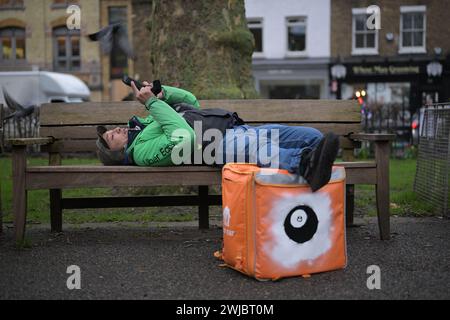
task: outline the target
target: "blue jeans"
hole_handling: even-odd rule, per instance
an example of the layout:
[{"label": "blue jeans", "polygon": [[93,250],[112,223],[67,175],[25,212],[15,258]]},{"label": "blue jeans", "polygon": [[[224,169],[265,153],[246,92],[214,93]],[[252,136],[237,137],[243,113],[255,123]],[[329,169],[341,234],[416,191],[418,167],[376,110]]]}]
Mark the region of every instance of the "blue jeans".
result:
[{"label": "blue jeans", "polygon": [[216,163],[220,165],[230,162],[237,162],[256,163],[260,167],[273,167],[281,169],[285,169],[293,173],[299,173],[299,166],[303,152],[307,150],[313,150],[323,136],[321,132],[316,129],[309,127],[289,126],[274,124],[270,124],[254,127],[246,125],[238,126],[227,131],[223,140],[220,144],[216,156]]}]

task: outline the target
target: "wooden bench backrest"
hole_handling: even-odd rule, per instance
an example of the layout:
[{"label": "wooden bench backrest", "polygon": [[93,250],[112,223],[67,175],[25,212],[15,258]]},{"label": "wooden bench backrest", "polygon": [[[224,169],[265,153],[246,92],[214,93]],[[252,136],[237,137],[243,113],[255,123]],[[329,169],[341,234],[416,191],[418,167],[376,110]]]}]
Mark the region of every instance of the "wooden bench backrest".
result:
[{"label": "wooden bench backrest", "polygon": [[[274,100],[259,99],[255,100],[206,100],[200,101],[202,108],[221,108],[236,112],[249,124],[279,123],[281,124],[311,126],[323,132],[333,131],[341,136],[341,146],[347,149],[353,149],[356,145],[344,136],[350,133],[356,133],[361,131],[361,119],[359,106],[356,101],[348,100]],[[59,152],[91,152],[96,150],[95,142],[96,138],[96,125],[103,125],[111,127],[126,125],[132,115],[144,117],[149,114],[142,105],[137,102],[105,102],[99,103],[90,102],[86,103],[73,103],[67,104],[61,103],[45,104],[41,106],[40,117],[40,137],[52,136],[60,141]]]}]

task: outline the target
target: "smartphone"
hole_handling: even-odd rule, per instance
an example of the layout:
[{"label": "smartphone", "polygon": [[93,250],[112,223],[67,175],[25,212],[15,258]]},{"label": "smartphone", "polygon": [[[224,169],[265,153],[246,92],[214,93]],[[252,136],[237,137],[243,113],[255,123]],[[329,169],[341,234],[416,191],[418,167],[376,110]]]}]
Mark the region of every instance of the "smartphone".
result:
[{"label": "smartphone", "polygon": [[129,77],[128,75],[124,75],[122,79],[122,82],[128,86],[132,87],[131,86],[131,82],[134,82],[138,90],[145,86],[139,81]]},{"label": "smartphone", "polygon": [[154,80],[153,82],[153,86],[151,90],[154,94],[156,97],[162,90],[162,88],[160,80]]},{"label": "smartphone", "polygon": [[[145,86],[139,81],[129,77],[128,75],[124,75],[122,79],[123,83],[131,87],[131,82],[134,82],[138,90]],[[153,83],[153,85],[151,90],[155,96],[159,94],[162,90],[162,88],[160,80],[154,80]]]}]

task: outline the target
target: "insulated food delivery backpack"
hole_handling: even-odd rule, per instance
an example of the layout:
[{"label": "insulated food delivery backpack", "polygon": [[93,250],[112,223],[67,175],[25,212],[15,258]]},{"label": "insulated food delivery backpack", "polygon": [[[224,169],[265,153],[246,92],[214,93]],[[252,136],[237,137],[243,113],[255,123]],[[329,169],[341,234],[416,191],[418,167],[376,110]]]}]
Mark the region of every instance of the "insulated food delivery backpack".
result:
[{"label": "insulated food delivery backpack", "polygon": [[344,268],[346,264],[345,209],[345,169],[341,167],[333,167],[332,175],[329,183],[314,193],[302,177],[283,170],[260,168],[253,164],[229,163],[224,166],[222,174],[223,218],[223,249],[218,255],[229,267],[261,280],[266,279],[275,280],[284,277],[305,275]]}]

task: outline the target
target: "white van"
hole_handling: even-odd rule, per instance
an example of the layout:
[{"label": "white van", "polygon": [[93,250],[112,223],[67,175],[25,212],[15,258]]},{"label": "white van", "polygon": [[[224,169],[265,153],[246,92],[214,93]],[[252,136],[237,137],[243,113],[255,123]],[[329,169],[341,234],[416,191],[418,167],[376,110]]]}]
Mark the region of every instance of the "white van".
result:
[{"label": "white van", "polygon": [[18,72],[0,72],[0,103],[5,105],[3,91],[6,90],[10,96],[20,104],[24,106],[35,105],[40,105],[45,103],[60,102],[84,102],[90,100],[90,91],[86,84],[78,78],[69,74],[41,71],[23,71]]}]

